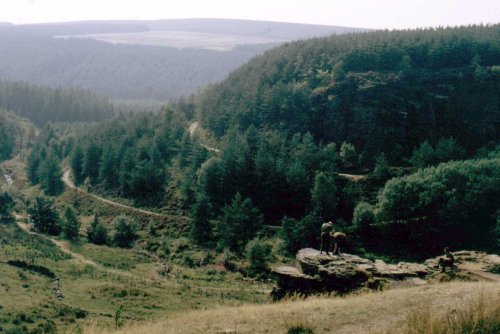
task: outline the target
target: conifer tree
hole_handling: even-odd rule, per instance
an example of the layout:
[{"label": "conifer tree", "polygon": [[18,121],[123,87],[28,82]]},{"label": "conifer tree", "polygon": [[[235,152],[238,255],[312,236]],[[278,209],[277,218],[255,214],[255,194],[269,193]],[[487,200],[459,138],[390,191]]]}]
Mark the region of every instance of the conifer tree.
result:
[{"label": "conifer tree", "polygon": [[71,207],[67,207],[65,210],[64,215],[64,219],[62,223],[62,232],[65,238],[69,240],[74,240],[78,238],[81,223],[77,216],[76,216],[75,212]]},{"label": "conifer tree", "polygon": [[28,213],[30,221],[35,229],[39,232],[54,235],[60,234],[60,219],[58,214],[54,207],[54,200],[52,197],[42,196],[44,195],[36,197],[28,208]]}]

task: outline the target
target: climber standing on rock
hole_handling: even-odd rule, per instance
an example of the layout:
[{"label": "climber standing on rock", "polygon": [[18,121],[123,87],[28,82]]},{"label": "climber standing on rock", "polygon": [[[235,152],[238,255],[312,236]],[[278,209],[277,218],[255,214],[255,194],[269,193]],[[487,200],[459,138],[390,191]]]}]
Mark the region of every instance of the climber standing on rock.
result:
[{"label": "climber standing on rock", "polygon": [[324,248],[325,250],[327,255],[329,254],[330,246],[330,242],[332,235],[335,231],[334,230],[333,223],[334,222],[330,221],[322,224],[321,229],[321,237],[320,254],[322,254],[323,250]]}]

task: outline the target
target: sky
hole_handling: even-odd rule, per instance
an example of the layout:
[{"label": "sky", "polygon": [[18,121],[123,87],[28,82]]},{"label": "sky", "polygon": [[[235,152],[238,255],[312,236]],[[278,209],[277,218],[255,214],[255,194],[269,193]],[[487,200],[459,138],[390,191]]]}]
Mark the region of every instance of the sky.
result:
[{"label": "sky", "polygon": [[484,23],[482,24],[500,23],[500,0],[0,0],[0,22],[9,22],[17,24],[90,20],[141,19],[206,18],[226,18],[289,22],[383,29],[395,29],[440,26],[452,26]]}]

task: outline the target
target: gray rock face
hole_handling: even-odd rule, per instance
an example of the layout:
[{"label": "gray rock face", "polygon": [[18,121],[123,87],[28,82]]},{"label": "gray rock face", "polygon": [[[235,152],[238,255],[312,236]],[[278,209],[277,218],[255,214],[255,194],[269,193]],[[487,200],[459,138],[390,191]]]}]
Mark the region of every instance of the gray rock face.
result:
[{"label": "gray rock face", "polygon": [[[295,266],[276,266],[272,271],[277,280],[278,287],[273,294],[278,298],[289,293],[293,293],[340,292],[347,292],[362,287],[379,288],[381,283],[390,284],[394,286],[417,285],[426,284],[426,279],[431,276],[440,272],[438,265],[439,257],[426,260],[423,264],[417,263],[401,262],[397,264],[388,264],[381,260],[372,261],[358,256],[344,253],[337,255],[320,254],[318,250],[308,248],[300,250],[297,254]],[[454,252],[457,267],[453,270],[463,269],[487,271],[498,273],[500,266],[500,256],[472,251]]]}]

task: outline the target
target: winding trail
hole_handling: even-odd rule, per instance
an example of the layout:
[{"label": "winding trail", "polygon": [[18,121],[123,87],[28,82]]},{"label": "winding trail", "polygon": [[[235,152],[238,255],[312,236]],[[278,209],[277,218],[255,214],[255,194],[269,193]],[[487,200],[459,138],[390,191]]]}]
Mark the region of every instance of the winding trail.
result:
[{"label": "winding trail", "polygon": [[[194,133],[198,127],[199,125],[199,123],[195,121],[191,124],[190,125],[188,130],[191,138],[193,137]],[[219,149],[211,147],[205,144],[201,143],[202,148],[203,147],[207,150],[213,152],[219,153],[220,151]]]},{"label": "winding trail", "polygon": [[88,264],[93,266],[100,267],[100,265],[95,262],[91,260],[86,258],[80,254],[74,252],[70,250],[69,242],[65,241],[58,240],[39,233],[37,233],[31,230],[31,224],[23,222],[27,217],[15,213],[14,215],[16,219],[16,223],[20,229],[29,234],[38,236],[51,242],[63,252],[71,257],[81,263]]},{"label": "winding trail", "polygon": [[366,178],[366,175],[357,175],[341,173],[338,173],[338,175],[344,178],[354,181],[358,181],[362,180]]},{"label": "winding trail", "polygon": [[157,217],[163,218],[167,217],[167,216],[154,212],[142,209],[140,209],[130,206],[112,201],[91,193],[81,188],[76,186],[70,178],[71,169],[66,169],[63,175],[62,180],[67,187],[86,194],[93,198],[103,202],[111,205],[140,213]]}]

